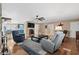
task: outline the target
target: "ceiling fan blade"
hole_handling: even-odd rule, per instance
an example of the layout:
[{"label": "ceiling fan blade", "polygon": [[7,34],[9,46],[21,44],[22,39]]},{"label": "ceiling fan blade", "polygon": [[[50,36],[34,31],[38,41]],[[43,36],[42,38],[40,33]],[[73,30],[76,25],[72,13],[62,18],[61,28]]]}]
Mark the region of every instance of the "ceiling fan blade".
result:
[{"label": "ceiling fan blade", "polygon": [[39,17],[37,14],[35,19],[42,21],[46,19],[43,17]]}]

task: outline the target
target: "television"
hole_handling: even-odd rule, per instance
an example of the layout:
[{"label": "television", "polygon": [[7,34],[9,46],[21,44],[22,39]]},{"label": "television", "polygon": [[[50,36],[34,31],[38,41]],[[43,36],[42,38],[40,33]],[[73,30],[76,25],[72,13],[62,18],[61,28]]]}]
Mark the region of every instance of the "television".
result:
[{"label": "television", "polygon": [[28,23],[28,28],[34,28],[35,26],[35,24],[33,23]]}]

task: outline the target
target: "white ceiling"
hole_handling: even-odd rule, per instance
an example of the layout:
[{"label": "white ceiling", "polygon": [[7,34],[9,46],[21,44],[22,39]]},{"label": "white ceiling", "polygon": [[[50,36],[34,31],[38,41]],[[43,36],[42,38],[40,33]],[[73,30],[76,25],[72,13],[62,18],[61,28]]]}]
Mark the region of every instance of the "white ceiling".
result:
[{"label": "white ceiling", "polygon": [[42,16],[45,17],[46,21],[43,22],[52,22],[60,20],[58,19],[63,20],[67,20],[74,19],[74,20],[79,18],[79,4],[75,3],[74,4],[72,3],[73,4],[63,3],[64,4],[60,3],[5,3],[7,4],[3,3],[2,4],[2,16],[9,17],[13,19],[13,20],[17,20],[22,22],[23,21],[28,21],[29,19],[29,21],[34,19],[36,15]]}]

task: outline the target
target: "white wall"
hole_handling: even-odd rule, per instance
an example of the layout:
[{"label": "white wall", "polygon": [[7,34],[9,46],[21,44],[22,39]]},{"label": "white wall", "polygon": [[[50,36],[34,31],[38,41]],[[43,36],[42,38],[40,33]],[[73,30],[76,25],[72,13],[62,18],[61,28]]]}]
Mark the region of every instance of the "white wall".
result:
[{"label": "white wall", "polygon": [[76,38],[76,31],[79,31],[79,21],[75,22],[71,22],[70,25],[70,37],[75,38]]},{"label": "white wall", "polygon": [[48,35],[49,35],[49,37],[53,36],[54,34],[54,25],[52,24],[48,24],[47,27],[47,29],[45,29],[45,34]]}]

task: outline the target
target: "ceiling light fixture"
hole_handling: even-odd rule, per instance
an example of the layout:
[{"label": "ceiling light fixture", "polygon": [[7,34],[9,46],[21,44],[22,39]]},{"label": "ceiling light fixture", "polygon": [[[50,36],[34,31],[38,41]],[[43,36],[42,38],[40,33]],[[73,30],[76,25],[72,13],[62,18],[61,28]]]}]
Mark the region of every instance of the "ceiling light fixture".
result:
[{"label": "ceiling light fixture", "polygon": [[42,21],[46,19],[43,17],[39,17],[37,14],[35,19]]}]

